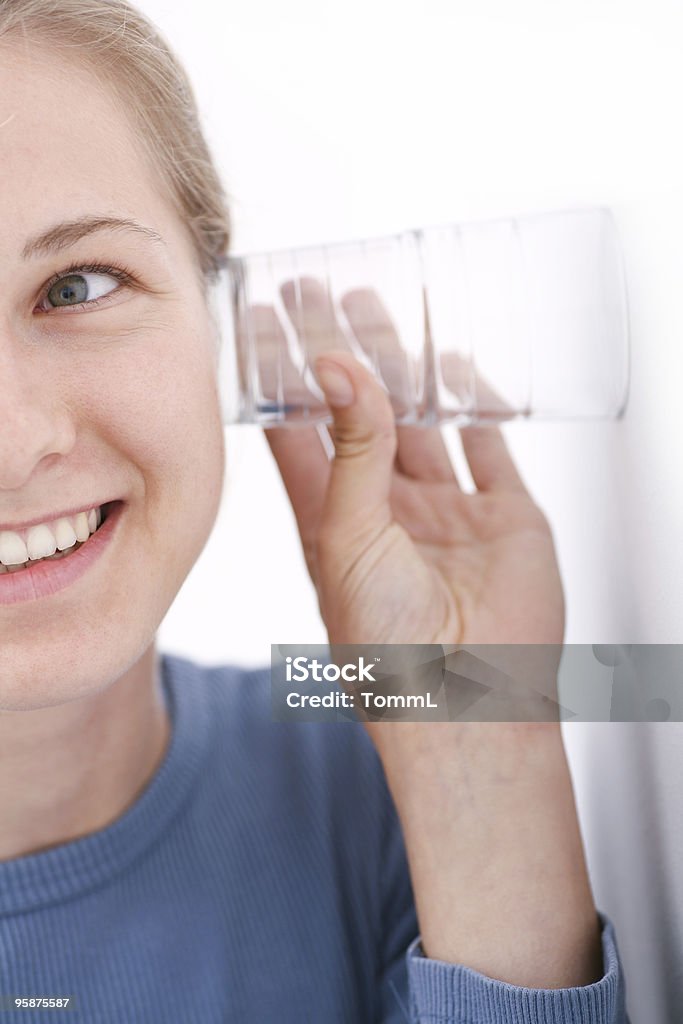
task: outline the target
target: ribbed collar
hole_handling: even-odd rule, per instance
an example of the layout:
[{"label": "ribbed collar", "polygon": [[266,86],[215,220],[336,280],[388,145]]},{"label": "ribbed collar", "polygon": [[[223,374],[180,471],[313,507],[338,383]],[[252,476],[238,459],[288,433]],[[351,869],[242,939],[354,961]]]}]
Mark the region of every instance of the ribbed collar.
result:
[{"label": "ribbed collar", "polygon": [[206,690],[202,685],[197,666],[183,659],[161,654],[158,661],[171,724],[171,736],[164,759],[148,784],[132,805],[113,823],[89,835],[40,852],[0,863],[0,915],[15,914],[35,910],[47,904],[65,902],[101,885],[124,870],[145,852],[166,829],[183,804],[198,774],[206,748],[208,713]]}]

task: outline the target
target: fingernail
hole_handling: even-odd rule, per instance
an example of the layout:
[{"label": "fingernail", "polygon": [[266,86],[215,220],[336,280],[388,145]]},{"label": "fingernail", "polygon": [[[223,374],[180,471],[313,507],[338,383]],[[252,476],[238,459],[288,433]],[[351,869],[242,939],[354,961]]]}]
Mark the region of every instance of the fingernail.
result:
[{"label": "fingernail", "polygon": [[350,377],[339,365],[328,362],[317,362],[316,367],[316,376],[328,402],[331,406],[344,407],[352,404],[355,399],[354,389]]}]

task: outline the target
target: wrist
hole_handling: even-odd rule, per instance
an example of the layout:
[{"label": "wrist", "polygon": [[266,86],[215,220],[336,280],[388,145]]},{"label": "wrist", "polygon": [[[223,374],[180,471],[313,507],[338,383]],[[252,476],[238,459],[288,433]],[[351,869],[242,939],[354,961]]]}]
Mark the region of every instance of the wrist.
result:
[{"label": "wrist", "polygon": [[503,784],[531,785],[553,776],[566,776],[568,768],[559,722],[421,722],[411,723],[387,722],[366,724],[380,757],[395,803],[419,797],[421,790],[448,787],[449,798],[456,800],[461,795]]}]

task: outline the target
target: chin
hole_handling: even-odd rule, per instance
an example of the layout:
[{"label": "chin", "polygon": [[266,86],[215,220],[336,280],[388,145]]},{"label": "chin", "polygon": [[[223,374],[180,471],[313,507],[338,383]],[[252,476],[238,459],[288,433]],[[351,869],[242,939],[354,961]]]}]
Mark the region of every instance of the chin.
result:
[{"label": "chin", "polygon": [[136,629],[134,636],[130,630],[120,636],[111,625],[103,631],[81,631],[79,636],[63,636],[53,643],[35,643],[23,647],[3,644],[3,656],[0,668],[0,711],[27,711],[53,707],[100,693],[119,679],[135,665],[154,642],[154,631]]}]

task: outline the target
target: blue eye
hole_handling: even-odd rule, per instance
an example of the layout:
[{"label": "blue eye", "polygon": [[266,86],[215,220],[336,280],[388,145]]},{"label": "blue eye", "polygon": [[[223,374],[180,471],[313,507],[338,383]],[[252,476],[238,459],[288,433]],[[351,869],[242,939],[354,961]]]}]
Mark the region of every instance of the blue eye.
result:
[{"label": "blue eye", "polygon": [[73,273],[59,278],[52,284],[47,293],[47,299],[53,308],[77,305],[94,301],[105,296],[115,289],[121,283],[113,275],[105,273]]}]

